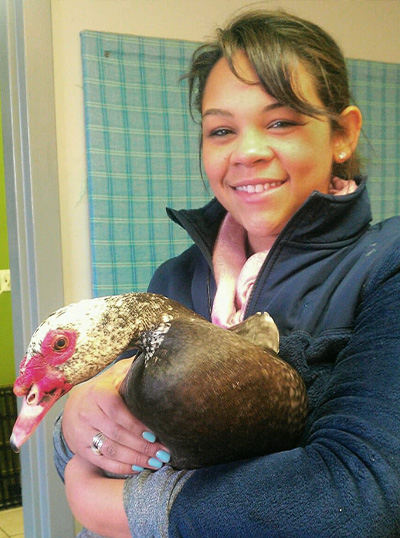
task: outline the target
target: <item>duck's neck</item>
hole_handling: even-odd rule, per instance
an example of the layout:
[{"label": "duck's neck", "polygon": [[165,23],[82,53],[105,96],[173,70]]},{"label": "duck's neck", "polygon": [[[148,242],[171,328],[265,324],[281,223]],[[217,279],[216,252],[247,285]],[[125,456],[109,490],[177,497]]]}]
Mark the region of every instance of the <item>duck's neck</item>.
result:
[{"label": "duck's neck", "polygon": [[159,327],[168,323],[176,312],[169,299],[159,295],[148,293],[133,293],[120,296],[122,299],[121,304],[118,308],[119,315],[122,315],[126,320],[126,328],[129,328],[130,338],[125,351],[131,348],[137,347],[138,342],[143,333],[156,330]]},{"label": "duck's neck", "polygon": [[104,369],[125,352],[129,350],[139,348],[141,336],[145,333],[153,331],[169,322],[174,310],[169,300],[161,296],[145,293],[130,293],[94,299],[92,305],[98,307],[99,313],[94,327],[84,334],[74,357],[64,365],[64,373],[67,379],[74,385],[82,382],[92,377]]}]

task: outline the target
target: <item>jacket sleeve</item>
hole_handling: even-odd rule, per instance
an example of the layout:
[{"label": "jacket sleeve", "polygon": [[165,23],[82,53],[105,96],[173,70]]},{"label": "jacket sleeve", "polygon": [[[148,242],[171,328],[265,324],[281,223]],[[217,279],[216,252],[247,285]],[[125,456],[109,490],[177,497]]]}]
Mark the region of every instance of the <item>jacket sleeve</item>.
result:
[{"label": "jacket sleeve", "polygon": [[[174,483],[169,475],[169,489],[161,491],[165,503],[152,511],[159,524],[159,535],[173,537],[224,536],[234,537],[387,538],[400,536],[400,259],[400,250],[383,260],[365,285],[353,333],[347,345],[338,356],[327,387],[308,427],[304,445],[293,450],[241,462],[197,470],[182,485],[178,473]],[[149,473],[149,488],[154,479]],[[136,527],[131,526],[133,536]]]}]

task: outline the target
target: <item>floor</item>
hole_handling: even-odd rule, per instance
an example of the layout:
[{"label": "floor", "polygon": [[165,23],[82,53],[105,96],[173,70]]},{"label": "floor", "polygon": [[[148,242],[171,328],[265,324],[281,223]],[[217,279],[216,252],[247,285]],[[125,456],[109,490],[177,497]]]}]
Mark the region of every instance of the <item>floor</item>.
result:
[{"label": "floor", "polygon": [[22,507],[14,508],[0,511],[0,538],[24,538],[23,520],[23,516]]}]

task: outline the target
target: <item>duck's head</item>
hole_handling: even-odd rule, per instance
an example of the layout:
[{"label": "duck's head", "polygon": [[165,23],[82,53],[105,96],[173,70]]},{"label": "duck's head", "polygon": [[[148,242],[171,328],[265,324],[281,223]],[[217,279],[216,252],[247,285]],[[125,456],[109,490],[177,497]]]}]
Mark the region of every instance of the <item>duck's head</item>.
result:
[{"label": "duck's head", "polygon": [[35,331],[28,346],[27,352],[21,364],[19,374],[13,389],[16,395],[24,398],[21,410],[14,426],[10,442],[13,450],[18,451],[20,447],[33,433],[45,415],[58,399],[68,392],[74,386],[90,378],[100,371],[126,349],[132,335],[127,332],[128,314],[124,308],[123,295],[85,300],[60,309],[47,318]]}]

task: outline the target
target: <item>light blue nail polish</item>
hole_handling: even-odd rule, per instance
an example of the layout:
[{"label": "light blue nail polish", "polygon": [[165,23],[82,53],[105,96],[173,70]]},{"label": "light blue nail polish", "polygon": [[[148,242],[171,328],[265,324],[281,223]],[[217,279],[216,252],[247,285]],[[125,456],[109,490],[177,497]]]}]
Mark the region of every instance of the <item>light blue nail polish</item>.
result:
[{"label": "light blue nail polish", "polygon": [[136,465],[132,465],[132,470],[135,471],[139,472],[144,471],[144,468],[140,466]]},{"label": "light blue nail polish", "polygon": [[156,454],[156,457],[164,463],[168,463],[169,462],[171,457],[169,453],[163,450],[159,450]]},{"label": "light blue nail polish", "polygon": [[147,441],[151,443],[154,443],[156,439],[156,437],[154,433],[147,431],[146,431],[142,433],[142,437]]},{"label": "light blue nail polish", "polygon": [[150,458],[148,461],[148,465],[155,467],[159,469],[162,467],[163,463],[159,460],[155,458]]}]

